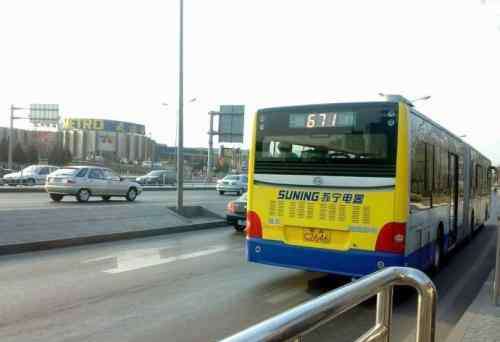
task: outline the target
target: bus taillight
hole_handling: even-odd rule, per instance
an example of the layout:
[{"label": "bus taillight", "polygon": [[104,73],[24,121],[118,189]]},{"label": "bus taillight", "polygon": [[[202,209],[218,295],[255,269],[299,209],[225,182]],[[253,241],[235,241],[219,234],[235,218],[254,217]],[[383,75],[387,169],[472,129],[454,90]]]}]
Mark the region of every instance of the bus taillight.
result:
[{"label": "bus taillight", "polygon": [[246,225],[247,237],[254,238],[262,238],[262,228],[261,221],[259,217],[255,212],[251,211],[250,210],[247,214],[247,221]]},{"label": "bus taillight", "polygon": [[402,254],[405,250],[405,244],[406,224],[404,223],[391,222],[384,225],[380,231],[377,239],[376,246],[376,251],[398,253]]}]

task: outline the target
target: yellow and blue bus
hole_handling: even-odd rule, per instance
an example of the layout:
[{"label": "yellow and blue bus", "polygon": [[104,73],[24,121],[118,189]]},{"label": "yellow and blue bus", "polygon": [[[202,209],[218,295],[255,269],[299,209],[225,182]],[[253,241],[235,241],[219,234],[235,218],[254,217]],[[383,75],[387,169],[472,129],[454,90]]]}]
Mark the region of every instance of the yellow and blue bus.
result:
[{"label": "yellow and blue bus", "polygon": [[392,97],[388,101],[310,105],[262,109],[256,113],[249,164],[249,180],[246,251],[248,260],[252,262],[358,277],[388,266],[408,266],[420,269],[439,268],[444,257],[462,241],[466,239],[488,219],[490,211],[491,165],[490,161],[458,137],[416,110],[411,103],[402,97]]}]

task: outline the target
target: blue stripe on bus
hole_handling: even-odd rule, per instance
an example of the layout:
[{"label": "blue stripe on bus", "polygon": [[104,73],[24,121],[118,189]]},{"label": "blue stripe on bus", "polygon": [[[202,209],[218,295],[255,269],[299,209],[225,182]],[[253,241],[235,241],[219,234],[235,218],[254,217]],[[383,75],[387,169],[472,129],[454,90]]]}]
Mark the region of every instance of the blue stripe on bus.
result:
[{"label": "blue stripe on bus", "polygon": [[379,263],[382,262],[384,267],[393,266],[407,266],[421,269],[425,269],[431,265],[435,246],[435,243],[430,243],[407,256],[391,253],[374,252],[353,250],[345,251],[339,251],[316,248],[303,247],[288,245],[282,242],[269,240],[257,239],[247,239],[246,248],[246,253],[248,261],[276,266],[289,267],[311,271],[330,273],[353,277],[360,277],[374,272],[379,269]]},{"label": "blue stripe on bus", "polygon": [[405,266],[416,268],[423,270],[429,269],[432,265],[434,256],[434,252],[436,244],[433,242],[427,244],[419,249],[408,255],[405,259]]},{"label": "blue stripe on bus", "polygon": [[403,266],[405,258],[404,255],[400,255],[392,253],[369,252],[359,251],[338,251],[315,248],[301,247],[288,245],[278,241],[265,240],[261,239],[247,239],[247,246],[246,251],[248,260],[254,262],[285,267],[290,267],[312,271],[331,273],[354,277],[360,277],[378,270],[378,264],[382,261],[385,267],[392,266]]}]

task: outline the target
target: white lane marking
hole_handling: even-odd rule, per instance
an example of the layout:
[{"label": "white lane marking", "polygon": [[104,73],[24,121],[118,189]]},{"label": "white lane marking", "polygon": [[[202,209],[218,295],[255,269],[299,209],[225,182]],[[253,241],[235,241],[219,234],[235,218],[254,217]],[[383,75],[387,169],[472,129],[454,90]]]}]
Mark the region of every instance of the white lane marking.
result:
[{"label": "white lane marking", "polygon": [[305,287],[303,288],[297,288],[291,289],[281,292],[266,299],[266,303],[267,302],[271,304],[277,304],[288,301],[297,296],[306,294],[305,293],[306,289]]},{"label": "white lane marking", "polygon": [[113,255],[108,255],[100,257],[88,259],[82,262],[83,264],[98,262],[107,260],[117,258],[124,261],[141,258],[146,258],[157,255],[162,251],[174,247],[173,245],[167,246],[169,245],[165,245],[155,248],[150,248],[136,249],[125,251],[121,253]]},{"label": "white lane marking", "polygon": [[228,250],[230,246],[215,246],[205,250],[164,258],[160,254],[165,248],[148,249],[147,251],[133,251],[129,253],[124,253],[123,255],[102,257],[84,261],[84,263],[99,261],[106,259],[115,258],[116,266],[110,269],[104,270],[102,271],[109,274],[114,274],[136,270],[143,268],[185,260],[222,252]]}]

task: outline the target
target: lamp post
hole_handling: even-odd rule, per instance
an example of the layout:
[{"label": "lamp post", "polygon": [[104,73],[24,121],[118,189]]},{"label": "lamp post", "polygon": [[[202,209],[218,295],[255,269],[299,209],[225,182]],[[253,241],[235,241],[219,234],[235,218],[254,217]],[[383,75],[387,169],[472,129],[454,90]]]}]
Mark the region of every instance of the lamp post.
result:
[{"label": "lamp post", "polygon": [[13,106],[15,105],[11,105],[10,108],[10,123],[9,134],[8,155],[8,169],[12,169],[13,159],[13,151],[14,129],[13,124],[14,126],[14,120],[19,119],[26,119],[23,117],[15,117],[13,113],[17,110],[22,110],[27,108],[17,107]]},{"label": "lamp post", "polygon": [[180,28],[179,35],[179,104],[177,128],[178,133],[177,140],[177,205],[176,209],[181,214],[183,210],[183,173],[184,169],[183,156],[183,0],[179,0],[179,22]]},{"label": "lamp post", "polygon": [[411,100],[412,103],[419,101],[423,101],[428,100],[432,97],[430,95],[426,95],[428,96],[425,96]]}]

